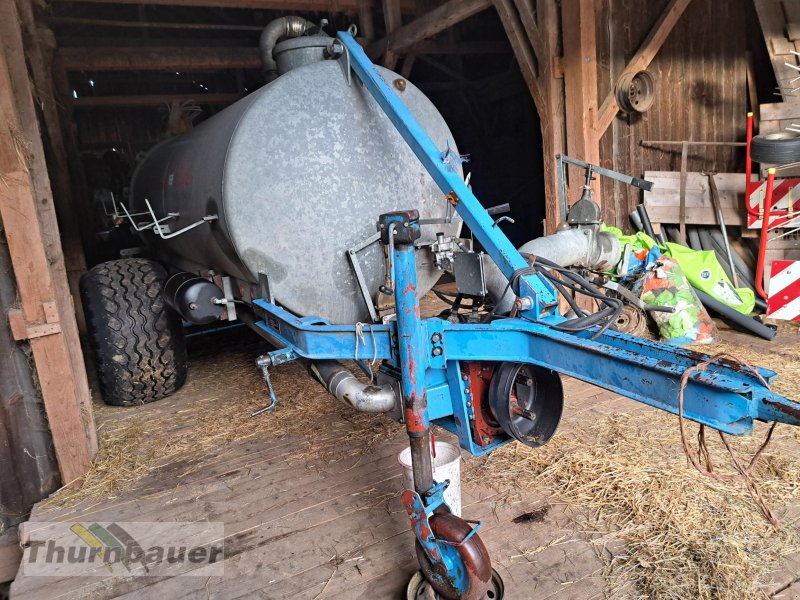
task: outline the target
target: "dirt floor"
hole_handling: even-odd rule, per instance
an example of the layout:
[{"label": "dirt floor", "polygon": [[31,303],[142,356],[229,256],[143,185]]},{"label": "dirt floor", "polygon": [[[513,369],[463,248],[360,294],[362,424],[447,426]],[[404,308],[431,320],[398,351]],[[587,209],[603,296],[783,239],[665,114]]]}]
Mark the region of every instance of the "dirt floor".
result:
[{"label": "dirt floor", "polygon": [[[205,577],[89,577],[53,578],[17,576],[10,597],[22,600],[57,598],[325,598],[362,599],[401,598],[416,565],[412,536],[398,496],[402,488],[396,455],[406,444],[403,427],[381,416],[356,414],[329,397],[298,365],[285,365],[272,371],[279,402],[276,410],[251,418],[250,412],[267,402],[265,388],[253,361],[267,346],[247,330],[239,329],[191,339],[189,380],[182,390],[171,398],[143,407],[115,408],[96,403],[102,450],[94,469],[81,486],[72,486],[37,506],[23,530],[23,540],[35,540],[42,522],[222,521],[225,529],[224,575]],[[558,434],[545,452],[510,445],[487,458],[463,457],[463,517],[483,520],[481,535],[506,586],[506,599],[664,598],[799,598],[798,569],[800,449],[794,432],[779,435],[765,470],[754,475],[783,528],[774,533],[739,482],[714,487],[688,466],[677,436],[677,419],[588,384],[569,379],[565,383],[565,414]],[[799,365],[796,330],[784,330],[772,344],[724,330],[725,347],[763,354],[762,366],[770,367],[774,356]],[[692,510],[704,502],[717,520],[709,524]],[[654,499],[667,496],[675,502],[654,512]],[[702,490],[703,496],[682,495],[683,487]],[[732,527],[711,536],[703,527],[726,527]],[[684,525],[701,533],[696,538],[685,535]],[[718,468],[726,457],[715,447]],[[438,439],[454,439],[440,430]],[[736,549],[729,557],[720,548]]]}]

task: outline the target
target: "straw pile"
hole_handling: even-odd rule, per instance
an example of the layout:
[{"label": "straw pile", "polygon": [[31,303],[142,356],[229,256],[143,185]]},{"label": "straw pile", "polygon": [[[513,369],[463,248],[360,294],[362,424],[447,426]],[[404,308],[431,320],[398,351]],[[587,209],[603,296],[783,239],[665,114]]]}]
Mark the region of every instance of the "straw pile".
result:
[{"label": "straw pile", "polygon": [[[753,474],[761,492],[784,526],[777,533],[765,521],[741,482],[719,482],[703,477],[688,465],[681,447],[676,418],[656,411],[630,417],[624,414],[591,423],[567,423],[547,446],[534,450],[513,443],[487,456],[465,460],[465,481],[507,489],[515,495],[541,495],[543,488],[576,507],[576,529],[589,532],[607,564],[606,572],[613,597],[625,597],[627,582],[635,583],[637,597],[682,600],[689,598],[735,600],[765,597],[758,585],[769,571],[776,569],[784,555],[800,550],[800,531],[789,509],[800,494],[800,430],[778,426],[773,441]],[[193,351],[189,381],[179,395],[185,401],[163,400],[148,406],[124,409],[96,405],[101,451],[91,472],[82,480],[66,487],[47,502],[62,505],[116,496],[162,465],[192,457],[188,470],[198,470],[227,450],[231,442],[257,436],[273,438],[290,435],[301,438],[296,453],[333,461],[343,455],[365,455],[372,447],[403,436],[403,429],[384,417],[355,413],[330,398],[319,385],[311,381],[299,365],[286,365],[272,371],[280,402],[275,410],[253,419],[249,414],[266,402],[265,388],[251,359],[263,348],[259,342],[233,338],[225,348],[206,338],[202,345],[210,350]],[[738,346],[720,344],[699,349],[707,353],[730,352],[753,364],[766,365],[782,373],[774,389],[793,398],[800,398],[799,357],[790,351],[768,357]],[[730,440],[739,456],[753,454],[767,429],[761,425],[753,437]],[[729,465],[725,451],[714,434],[706,436],[718,471]],[[186,394],[198,400],[187,404]]]},{"label": "straw pile", "polygon": [[[556,497],[584,510],[577,529],[592,532],[593,542],[607,563],[606,572],[613,597],[626,597],[625,583],[634,582],[638,598],[679,600],[689,598],[731,600],[766,598],[763,585],[766,574],[780,567],[782,557],[800,550],[800,528],[797,523],[797,499],[800,494],[800,433],[796,428],[778,425],[773,440],[752,474],[763,497],[781,520],[783,529],[775,532],[752,501],[742,481],[721,482],[702,476],[688,463],[681,446],[677,418],[654,410],[632,416],[621,414],[588,424],[574,424],[537,451],[518,444],[506,446],[485,458],[469,460],[465,480],[481,480],[520,495],[548,490]],[[791,397],[800,398],[800,359],[791,350],[774,358],[730,343],[701,348],[705,353],[729,352],[753,364],[767,365],[782,375],[772,388]],[[761,423],[751,438],[728,438],[738,457],[749,459],[759,446],[768,427]],[[706,435],[716,471],[732,472],[729,456],[714,431]],[[623,554],[608,550],[619,545],[618,540],[624,543]],[[699,427],[689,424],[692,437]]]},{"label": "straw pile", "polygon": [[84,478],[65,486],[45,501],[45,506],[65,506],[79,502],[112,498],[127,490],[160,466],[179,461],[188,462],[183,475],[200,470],[229,449],[231,443],[257,436],[273,440],[293,436],[300,436],[294,457],[315,456],[327,461],[349,455],[366,454],[371,448],[404,431],[384,416],[357,413],[336,401],[297,364],[289,364],[271,370],[271,378],[280,402],[274,410],[252,417],[251,413],[268,403],[266,388],[254,363],[253,358],[265,350],[263,343],[246,332],[222,339],[206,338],[192,354],[189,379],[177,396],[139,407],[109,407],[97,400],[94,406],[100,450],[91,470]]}]

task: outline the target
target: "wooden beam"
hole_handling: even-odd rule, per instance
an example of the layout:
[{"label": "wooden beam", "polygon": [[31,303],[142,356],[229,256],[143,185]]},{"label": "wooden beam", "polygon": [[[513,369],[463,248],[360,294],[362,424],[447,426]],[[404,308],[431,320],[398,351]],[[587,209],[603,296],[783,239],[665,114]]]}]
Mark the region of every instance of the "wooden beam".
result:
[{"label": "wooden beam", "polygon": [[372,7],[372,3],[365,0],[359,0],[358,7],[359,35],[364,38],[367,43],[371,43],[375,39],[374,17]]},{"label": "wooden beam", "polygon": [[14,2],[1,2],[0,8],[0,141],[0,212],[17,283],[23,319],[28,327],[59,322],[61,331],[29,340],[63,483],[69,483],[85,474],[97,449],[91,402],[72,301],[69,293],[59,235],[41,139],[20,29],[20,18]]},{"label": "wooden beam", "polygon": [[545,62],[551,60],[545,47],[545,42],[536,21],[532,6],[528,0],[514,0],[514,4],[519,15],[519,19],[523,26],[529,42],[534,52],[537,62],[540,66]]},{"label": "wooden beam", "polygon": [[264,26],[254,25],[239,25],[223,23],[198,23],[155,21],[138,21],[105,19],[63,16],[50,16],[46,19],[49,24],[56,25],[66,25],[93,26],[107,28],[158,29],[192,30],[211,31],[262,31]]},{"label": "wooden beam", "polygon": [[80,298],[79,286],[80,278],[87,269],[81,234],[82,230],[80,215],[88,214],[89,208],[85,193],[74,194],[67,149],[64,138],[57,100],[54,90],[52,67],[55,48],[55,38],[49,29],[37,28],[31,4],[24,0],[17,3],[28,57],[28,63],[33,81],[37,104],[40,108],[48,146],[48,165],[53,185],[54,203],[61,235],[61,239],[68,282],[72,296],[79,330],[85,332],[86,326]]},{"label": "wooden beam", "polygon": [[227,69],[261,69],[261,63],[257,48],[218,48],[202,47],[192,48],[170,47],[105,47],[101,48],[63,48],[59,50],[59,57],[68,71],[193,71]]},{"label": "wooden beam", "polygon": [[[628,63],[622,73],[643,71],[648,67],[670,34],[677,22],[688,6],[691,0],[670,0],[635,55]],[[597,135],[602,136],[619,111],[613,88],[607,95],[600,106],[597,122]]]},{"label": "wooden beam", "polygon": [[209,94],[167,94],[132,96],[88,96],[70,100],[75,110],[114,107],[148,107],[164,105],[175,101],[182,102],[189,102],[199,105],[208,105],[231,104],[242,98],[241,94],[217,93]]},{"label": "wooden beam", "polygon": [[[777,83],[779,88],[796,73],[783,63],[798,64],[797,58],[792,52],[796,50],[795,45],[789,37],[788,26],[788,15],[784,12],[785,4],[776,0],[753,0],[754,5]],[[783,98],[786,102],[794,102],[795,98],[787,96]]]},{"label": "wooden beam", "polygon": [[[209,7],[217,9],[223,6],[229,8],[264,10],[277,10],[289,12],[314,12],[333,13],[354,13],[358,11],[361,0],[220,0],[81,0],[84,3],[121,4],[152,5],[164,5],[190,7]],[[401,7],[404,14],[417,14],[417,0],[401,0]],[[365,0],[369,6],[374,6],[377,0]],[[72,2],[72,0],[55,0],[56,3]]]},{"label": "wooden beam", "polygon": [[401,27],[385,37],[369,45],[366,50],[367,54],[374,60],[390,52],[398,53],[423,40],[427,39],[488,8],[492,4],[492,0],[450,0],[428,13]]},{"label": "wooden beam", "polygon": [[539,65],[520,19],[519,15],[511,0],[494,0],[494,4],[504,28],[526,84],[529,90],[541,117],[546,105],[538,79],[539,74],[538,69]]},{"label": "wooden beam", "polygon": [[543,149],[545,219],[544,228],[545,233],[555,233],[560,218],[558,207],[558,175],[556,167],[555,156],[564,152],[564,104],[563,81],[555,60],[560,54],[560,42],[559,9],[552,0],[537,0],[535,18],[533,4],[525,0],[494,0],[494,4],[503,25],[527,87],[534,101],[540,120]]},{"label": "wooden beam", "polygon": [[448,40],[433,39],[431,40],[426,40],[416,43],[411,49],[415,55],[427,54],[432,55],[481,55],[508,54],[512,51],[510,46],[506,40],[467,40],[452,42]]},{"label": "wooden beam", "polygon": [[[600,164],[599,137],[596,130],[598,89],[597,84],[596,8],[594,0],[562,0],[562,33],[564,52],[563,63],[565,94],[565,109],[567,154],[593,164]],[[584,171],[570,167],[569,199],[577,200],[578,193],[584,182],[582,176]],[[592,185],[595,202],[600,203],[600,192],[599,181],[595,180]]]},{"label": "wooden beam", "polygon": [[537,0],[536,4],[540,34],[544,52],[541,65],[540,85],[542,89],[543,106],[540,110],[540,115],[543,149],[543,158],[546,214],[544,232],[548,234],[556,233],[559,222],[566,219],[566,215],[560,215],[558,203],[558,171],[555,156],[564,153],[565,143],[565,101],[563,71],[560,62],[555,59],[561,55],[562,42],[561,38],[560,13],[558,6],[550,0]]},{"label": "wooden beam", "polygon": [[[402,14],[399,0],[382,0],[382,5],[386,32],[387,36],[394,32],[402,26]],[[383,66],[389,69],[394,69],[399,58],[397,53],[393,51],[388,51],[384,54],[383,61]]]}]

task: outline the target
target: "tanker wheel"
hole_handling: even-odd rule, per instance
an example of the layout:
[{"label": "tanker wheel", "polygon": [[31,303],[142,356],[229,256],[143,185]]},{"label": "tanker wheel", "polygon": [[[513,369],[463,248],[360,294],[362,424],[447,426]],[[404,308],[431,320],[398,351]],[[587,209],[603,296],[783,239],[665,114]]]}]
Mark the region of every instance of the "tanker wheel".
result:
[{"label": "tanker wheel", "polygon": [[[474,534],[465,541],[466,536],[473,530],[470,524],[458,517],[449,513],[436,513],[430,517],[429,522],[432,532],[437,539],[450,542],[454,545],[439,544],[443,554],[447,554],[453,567],[449,574],[443,563],[432,564],[419,542],[416,543],[416,554],[423,575],[435,592],[442,598],[448,600],[479,600],[485,596],[491,582],[492,574],[491,563],[487,549],[478,535]],[[465,591],[459,593],[459,586]],[[457,587],[459,580],[462,584]]]},{"label": "tanker wheel", "polygon": [[126,406],[156,401],[174,392],[185,382],[187,370],[186,346],[180,318],[164,301],[161,293],[167,274],[161,265],[153,261],[137,258],[128,258],[98,264],[81,278],[80,288],[94,360],[104,401],[111,405]]}]

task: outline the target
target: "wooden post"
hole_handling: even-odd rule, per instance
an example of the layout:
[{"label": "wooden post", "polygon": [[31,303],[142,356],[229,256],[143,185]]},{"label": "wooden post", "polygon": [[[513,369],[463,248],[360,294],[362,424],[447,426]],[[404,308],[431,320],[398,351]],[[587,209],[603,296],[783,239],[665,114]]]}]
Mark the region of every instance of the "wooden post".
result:
[{"label": "wooden post", "polygon": [[366,0],[359,0],[358,10],[359,24],[360,29],[359,33],[362,38],[368,43],[373,41],[375,37],[374,21],[371,3],[366,2]]},{"label": "wooden post", "polygon": [[556,155],[564,152],[564,117],[563,78],[557,58],[560,54],[560,33],[558,8],[552,0],[538,0],[536,10],[538,21],[529,2],[525,0],[494,0],[494,4],[502,23],[538,112],[542,134],[546,214],[544,228],[545,234],[554,233],[559,221],[566,216],[559,213]]},{"label": "wooden post", "polygon": [[[593,164],[599,164],[600,158],[599,137],[596,130],[598,108],[596,27],[596,9],[594,0],[562,0],[562,32],[564,52],[563,63],[565,91],[565,99],[567,154]],[[568,200],[574,202],[579,196],[583,182],[583,171],[570,167],[569,172]],[[595,180],[591,185],[595,201],[602,206],[599,181]]]},{"label": "wooden post", "polygon": [[91,402],[72,300],[69,292],[59,234],[34,101],[25,58],[26,52],[22,40],[19,15],[14,2],[1,2],[0,8],[0,182],[0,212],[21,300],[21,308],[8,315],[15,338],[29,340],[63,482],[68,483],[82,476],[90,468],[97,446]]},{"label": "wooden post", "polygon": [[[388,36],[402,26],[402,15],[399,0],[382,0],[383,9],[386,33]],[[386,68],[394,70],[399,57],[397,53],[388,50],[384,56],[383,64]]]},{"label": "wooden post", "polygon": [[79,280],[87,268],[80,231],[79,216],[87,214],[89,207],[82,195],[74,195],[67,159],[68,154],[62,133],[62,127],[53,86],[52,69],[55,40],[51,30],[37,29],[29,0],[18,0],[17,4],[31,71],[35,86],[37,104],[41,110],[49,144],[48,161],[54,193],[54,203],[61,235],[61,240],[68,282],[72,296],[79,330],[85,332],[85,322],[79,292]]},{"label": "wooden post", "polygon": [[492,0],[449,0],[424,15],[399,28],[385,37],[369,45],[366,50],[367,54],[373,61],[389,52],[399,53],[403,50],[421,41],[431,37],[447,29],[469,17],[488,8],[492,5]]}]

